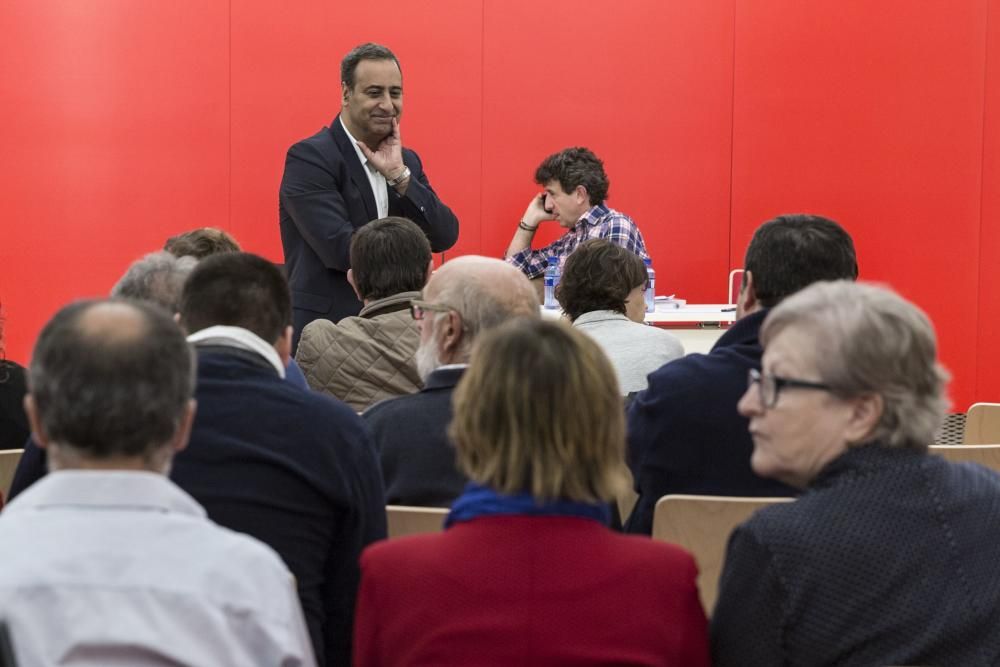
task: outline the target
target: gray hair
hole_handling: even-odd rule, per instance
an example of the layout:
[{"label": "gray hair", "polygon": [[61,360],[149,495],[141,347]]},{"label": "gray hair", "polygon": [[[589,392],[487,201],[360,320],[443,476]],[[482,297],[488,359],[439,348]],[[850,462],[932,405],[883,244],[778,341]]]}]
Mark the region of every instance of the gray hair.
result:
[{"label": "gray hair", "polygon": [[[450,270],[462,267],[469,269],[460,271],[449,279],[440,283],[433,301],[455,309],[461,317],[464,331],[459,352],[467,357],[471,351],[471,346],[482,332],[492,329],[509,320],[519,317],[540,317],[540,305],[534,288],[524,275],[514,267],[497,259],[474,256],[463,256],[444,265]],[[442,278],[445,274],[445,268],[441,267]]]},{"label": "gray hair", "polygon": [[160,307],[138,301],[79,301],[62,308],[46,325],[37,340],[29,370],[29,387],[45,434],[52,441],[84,458],[97,460],[121,456],[141,456],[149,460],[176,435],[187,404],[193,395],[195,378],[195,357],[178,325]]},{"label": "gray hair", "polygon": [[148,254],[133,263],[111,290],[111,297],[142,301],[157,304],[172,314],[177,312],[184,283],[196,265],[198,260],[191,256],[177,257],[165,251]]},{"label": "gray hair", "polygon": [[805,328],[815,341],[813,357],[822,381],[830,385],[834,394],[843,398],[872,394],[880,395],[884,403],[883,412],[871,435],[871,440],[885,446],[924,448],[931,443],[949,405],[944,389],[950,375],[936,360],[936,338],[932,324],[924,312],[886,287],[842,281],[816,283],[785,299],[769,313],[761,331],[761,341],[765,345],[787,327]]}]

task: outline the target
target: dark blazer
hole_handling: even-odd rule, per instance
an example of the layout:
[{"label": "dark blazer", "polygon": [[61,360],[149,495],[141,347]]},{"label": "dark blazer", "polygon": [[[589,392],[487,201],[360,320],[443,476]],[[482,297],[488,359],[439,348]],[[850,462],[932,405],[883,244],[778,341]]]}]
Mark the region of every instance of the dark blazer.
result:
[{"label": "dark blazer", "polygon": [[[345,278],[350,264],[349,253],[351,237],[354,231],[377,217],[376,202],[364,168],[338,117],[318,133],[293,145],[288,151],[279,194],[280,229],[286,269],[292,292],[295,343],[306,324],[315,319],[324,318],[335,322],[346,316],[357,315],[362,306]],[[389,186],[389,214],[409,218],[424,230],[435,253],[452,247],[458,238],[458,220],[449,208],[443,204],[431,188],[418,156],[413,150],[403,148],[403,160],[412,172],[404,197]]]},{"label": "dark blazer", "polygon": [[356,666],[426,665],[517,665],[525,667],[571,665],[668,665],[700,667],[709,665],[706,623],[695,584],[696,568],[692,557],[677,546],[614,533],[593,520],[572,516],[484,516],[455,525],[442,533],[390,540],[373,545],[362,554],[362,580],[355,629]]},{"label": "dark blazer", "polygon": [[762,349],[757,336],[767,311],[759,311],[741,318],[718,340],[709,354],[691,354],[668,363],[649,375],[649,387],[635,397],[629,406],[627,424],[628,438],[627,457],[639,498],[625,528],[627,532],[651,534],[654,505],[663,496],[669,494],[688,494],[746,496],[787,496],[795,494],[795,490],[779,482],[758,477],[749,466],[753,445],[748,429],[748,420],[738,414],[736,405],[746,389],[748,369],[760,369]]},{"label": "dark blazer", "polygon": [[382,401],[365,412],[363,417],[371,429],[375,448],[379,456],[388,504],[448,507],[462,492],[468,480],[457,468],[454,448],[447,436],[446,429],[452,418],[451,398],[455,387],[464,372],[465,367],[435,370],[429,377],[423,389],[418,393]]},{"label": "dark blazer", "polygon": [[[283,381],[261,357],[237,349],[199,349],[196,397],[198,407],[188,447],[175,456],[170,478],[199,502],[214,522],[257,538],[275,550],[296,577],[299,595],[319,665],[349,664],[352,620],[359,573],[358,558],[363,547],[386,536],[385,507],[380,476],[367,429],[359,417],[342,402]],[[12,497],[45,474],[44,451],[31,443],[19,465]]]},{"label": "dark blazer", "polygon": [[1000,475],[974,464],[954,464],[920,450],[866,446],[848,451],[826,467],[796,502],[765,508],[735,530],[730,539],[717,603],[712,619],[713,660],[716,666],[741,665],[863,666],[874,665],[1000,665],[1000,589]]},{"label": "dark blazer", "polygon": [[25,369],[15,362],[0,359],[0,449],[17,449],[24,448],[30,431],[23,407],[23,400],[27,390]]}]

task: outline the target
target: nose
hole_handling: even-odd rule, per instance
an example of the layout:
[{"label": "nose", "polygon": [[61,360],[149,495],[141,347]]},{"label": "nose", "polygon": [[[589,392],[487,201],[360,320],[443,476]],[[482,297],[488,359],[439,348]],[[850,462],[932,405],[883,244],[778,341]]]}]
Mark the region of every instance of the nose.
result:
[{"label": "nose", "polygon": [[761,413],[761,402],[759,394],[759,388],[757,383],[750,383],[737,404],[737,410],[740,415],[749,418]]},{"label": "nose", "polygon": [[380,98],[378,104],[379,108],[386,112],[392,112],[394,109],[391,96],[387,90]]}]

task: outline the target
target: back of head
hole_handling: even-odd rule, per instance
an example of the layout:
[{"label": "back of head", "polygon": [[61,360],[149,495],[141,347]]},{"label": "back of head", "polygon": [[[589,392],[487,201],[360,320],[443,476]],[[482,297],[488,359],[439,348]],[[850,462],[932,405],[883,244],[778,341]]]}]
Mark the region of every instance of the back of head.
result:
[{"label": "back of head", "polygon": [[547,157],[536,170],[535,179],[537,183],[543,186],[554,180],[558,181],[563,191],[567,193],[573,192],[577,186],[583,186],[587,191],[591,205],[598,205],[606,199],[609,187],[609,181],[604,170],[602,161],[589,149],[581,147],[572,147]]},{"label": "back of head", "polygon": [[355,232],[351,242],[350,257],[353,279],[361,298],[365,300],[376,300],[386,298],[403,292],[420,291],[426,282],[428,268],[432,257],[430,244],[424,232],[412,221],[399,217],[387,217],[365,225]]},{"label": "back of head", "polygon": [[506,262],[493,258],[469,255],[450,260],[434,273],[425,290],[425,299],[453,308],[460,314],[465,331],[464,338],[468,346],[480,333],[496,327],[513,317],[540,317],[540,305],[536,291],[524,274]]},{"label": "back of head", "polygon": [[611,500],[620,489],[625,428],[623,406],[612,367],[595,342],[564,324],[535,319],[515,319],[484,335],[477,344],[472,362],[454,393],[454,418],[449,432],[456,445],[459,464],[471,479],[503,493],[528,492],[542,500],[565,499],[588,502]]},{"label": "back of head", "polygon": [[869,394],[879,394],[884,402],[883,414],[871,437],[885,445],[922,447],[931,443],[948,407],[944,389],[949,374],[937,363],[935,334],[931,322],[922,311],[887,288],[844,281],[815,283],[783,301],[769,313],[761,331],[761,340],[765,345],[786,328],[804,330],[813,341],[812,356],[823,382],[831,386],[835,394],[849,398]]},{"label": "back of head", "polygon": [[181,323],[189,333],[219,325],[238,327],[249,330],[268,343],[275,343],[291,323],[291,305],[288,284],[280,270],[267,260],[255,255],[241,252],[215,255],[202,260],[191,274],[183,290],[180,306]]},{"label": "back of head", "polygon": [[231,252],[240,252],[241,248],[234,238],[226,232],[220,229],[211,227],[206,227],[189,231],[169,238],[163,250],[179,257],[189,256],[200,259],[216,254]]},{"label": "back of head", "polygon": [[190,257],[179,257],[164,251],[148,254],[133,263],[122,277],[113,287],[110,293],[111,297],[136,300],[157,304],[171,314],[177,313],[184,283],[197,263],[197,259]]},{"label": "back of head", "polygon": [[80,301],[64,307],[45,326],[36,343],[29,371],[29,387],[45,439],[91,460],[119,457],[150,456],[174,437],[194,388],[194,356],[182,332],[170,316],[157,307],[141,302],[105,301]]},{"label": "back of head", "polygon": [[853,242],[849,234],[836,222],[820,216],[798,214],[780,216],[761,225],[755,232],[746,252],[744,267],[752,276],[756,298],[763,307],[772,307],[786,297],[817,281],[824,280],[856,280],[858,273],[857,261]]},{"label": "back of head", "polygon": [[557,298],[563,310],[574,321],[584,313],[601,310],[609,310],[624,314],[626,310],[625,302],[631,291],[647,283],[647,271],[641,257],[605,239],[590,239],[581,244],[566,260],[557,290]]}]

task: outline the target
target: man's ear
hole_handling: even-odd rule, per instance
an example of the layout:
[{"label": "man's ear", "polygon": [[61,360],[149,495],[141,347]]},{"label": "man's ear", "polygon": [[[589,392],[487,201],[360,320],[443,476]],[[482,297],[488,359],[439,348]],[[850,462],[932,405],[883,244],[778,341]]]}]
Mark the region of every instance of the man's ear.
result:
[{"label": "man's ear", "polygon": [[342,82],[342,105],[345,106],[347,105],[348,101],[351,91],[346,82]]},{"label": "man's ear", "polygon": [[433,255],[428,263],[425,276],[424,285],[428,283],[434,270],[434,266]]},{"label": "man's ear", "polygon": [[444,358],[450,359],[459,348],[461,344],[464,330],[463,331],[461,315],[456,311],[447,311],[444,315],[445,322],[439,322],[437,326],[441,328],[440,350]]},{"label": "man's ear", "polygon": [[179,421],[178,427],[171,445],[173,454],[179,452],[186,448],[188,444],[193,422],[197,409],[197,403],[195,399],[190,399],[184,409]]},{"label": "man's ear", "polygon": [[35,401],[32,394],[28,393],[23,400],[23,408],[27,416],[33,439],[40,448],[44,449],[48,447],[49,441],[47,434],[43,430]]},{"label": "man's ear", "polygon": [[581,204],[585,202],[589,203],[589,194],[586,188],[582,185],[579,185],[575,188],[574,193],[577,199],[577,202]]},{"label": "man's ear", "polygon": [[283,365],[287,366],[291,358],[291,354],[293,333],[293,326],[287,326],[274,344],[275,349],[278,353]]},{"label": "man's ear", "polygon": [[761,307],[756,295],[756,290],[752,272],[746,270],[743,275],[743,281],[737,299],[737,318],[740,318],[757,310]]},{"label": "man's ear", "polygon": [[346,277],[348,282],[354,291],[354,292],[360,301],[365,301],[358,290],[353,272],[353,269],[349,268],[346,274]]}]

